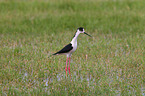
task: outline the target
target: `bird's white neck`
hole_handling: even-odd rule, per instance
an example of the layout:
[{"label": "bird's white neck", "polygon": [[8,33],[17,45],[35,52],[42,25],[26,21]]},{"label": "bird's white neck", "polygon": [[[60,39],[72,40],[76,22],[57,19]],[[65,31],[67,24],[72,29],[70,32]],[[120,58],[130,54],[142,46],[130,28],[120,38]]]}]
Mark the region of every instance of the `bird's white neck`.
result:
[{"label": "bird's white neck", "polygon": [[71,44],[76,43],[77,43],[77,39],[79,34],[80,34],[80,32],[76,32],[75,36],[74,37],[71,42]]}]

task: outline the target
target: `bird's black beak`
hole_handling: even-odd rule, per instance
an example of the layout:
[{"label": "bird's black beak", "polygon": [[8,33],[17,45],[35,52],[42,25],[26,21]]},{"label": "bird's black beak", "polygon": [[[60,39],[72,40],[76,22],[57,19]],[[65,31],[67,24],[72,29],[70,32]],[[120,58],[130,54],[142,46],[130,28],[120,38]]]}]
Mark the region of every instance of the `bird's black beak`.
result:
[{"label": "bird's black beak", "polygon": [[92,37],[92,36],[85,32],[83,33],[87,35],[91,37]]}]

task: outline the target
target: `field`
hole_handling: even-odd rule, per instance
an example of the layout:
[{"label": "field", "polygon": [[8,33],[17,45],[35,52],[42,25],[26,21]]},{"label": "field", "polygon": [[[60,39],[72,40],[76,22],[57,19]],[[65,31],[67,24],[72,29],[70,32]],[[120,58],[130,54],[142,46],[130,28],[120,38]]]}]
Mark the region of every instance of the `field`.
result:
[{"label": "field", "polygon": [[[80,96],[145,96],[145,0],[28,0],[1,0],[0,3],[0,96],[12,96],[10,95],[18,96],[45,96],[49,95],[62,96],[72,96],[70,95]],[[71,75],[66,78],[65,69],[66,57],[65,55],[49,56],[62,48],[71,41],[72,38],[75,33],[77,28],[83,26],[86,32],[93,36],[91,38],[81,33],[78,38],[78,49],[72,54],[71,67]]]}]

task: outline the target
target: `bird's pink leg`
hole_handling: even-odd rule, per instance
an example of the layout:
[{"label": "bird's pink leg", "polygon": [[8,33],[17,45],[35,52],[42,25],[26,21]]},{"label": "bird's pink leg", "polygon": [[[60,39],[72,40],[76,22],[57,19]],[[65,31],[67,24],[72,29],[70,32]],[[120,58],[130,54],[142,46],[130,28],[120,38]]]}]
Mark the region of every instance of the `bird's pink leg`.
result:
[{"label": "bird's pink leg", "polygon": [[68,65],[69,75],[70,73],[70,65],[71,57],[69,57],[69,67]]},{"label": "bird's pink leg", "polygon": [[66,64],[66,69],[65,67],[66,73],[66,78],[67,76],[67,67],[68,59],[67,57]]}]

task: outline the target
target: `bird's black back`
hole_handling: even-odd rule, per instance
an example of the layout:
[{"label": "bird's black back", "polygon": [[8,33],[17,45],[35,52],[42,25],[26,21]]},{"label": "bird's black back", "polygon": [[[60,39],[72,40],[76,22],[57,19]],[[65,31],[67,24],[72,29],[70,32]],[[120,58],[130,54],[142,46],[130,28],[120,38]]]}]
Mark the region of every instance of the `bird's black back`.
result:
[{"label": "bird's black back", "polygon": [[62,54],[60,53],[66,53],[72,50],[73,48],[71,43],[67,45],[64,47],[64,48],[57,52],[52,55]]}]

